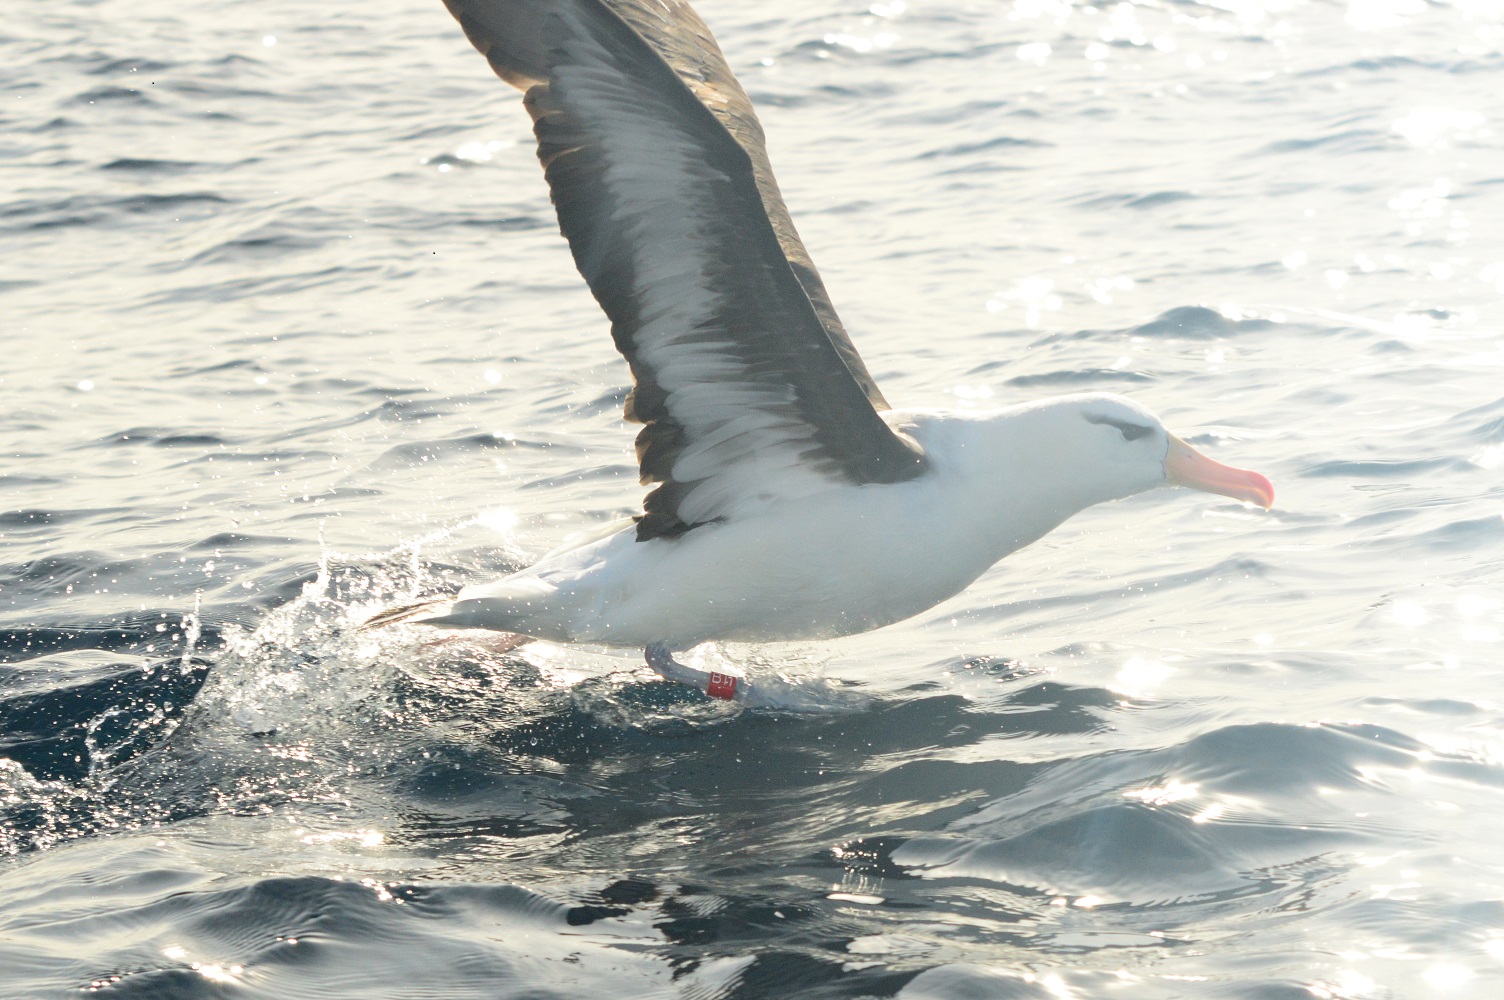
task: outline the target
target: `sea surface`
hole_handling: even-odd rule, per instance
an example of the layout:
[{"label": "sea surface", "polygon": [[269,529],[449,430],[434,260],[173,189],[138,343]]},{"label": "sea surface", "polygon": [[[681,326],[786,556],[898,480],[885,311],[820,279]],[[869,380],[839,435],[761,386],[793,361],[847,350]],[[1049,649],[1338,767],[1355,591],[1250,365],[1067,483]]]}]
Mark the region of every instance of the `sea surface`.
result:
[{"label": "sea surface", "polygon": [[559,236],[517,94],[494,78],[437,0],[191,4],[149,0],[21,0],[0,32],[0,998],[736,998],[1389,1000],[1504,997],[1504,12],[1499,0],[950,0],[704,0],[699,6],[758,107],[785,197],[853,337],[894,404],[987,407],[1082,389],[1128,393],[1213,457],[1268,473],[1279,493],[1273,512],[1170,489],[1088,510],[932,612],[839,642],[700,650],[694,655],[785,691],[788,711],[746,711],[661,682],[635,658],[540,644],[510,653],[350,628],[375,608],[519,567],[574,533],[632,513],[642,498],[621,407],[629,375]]}]

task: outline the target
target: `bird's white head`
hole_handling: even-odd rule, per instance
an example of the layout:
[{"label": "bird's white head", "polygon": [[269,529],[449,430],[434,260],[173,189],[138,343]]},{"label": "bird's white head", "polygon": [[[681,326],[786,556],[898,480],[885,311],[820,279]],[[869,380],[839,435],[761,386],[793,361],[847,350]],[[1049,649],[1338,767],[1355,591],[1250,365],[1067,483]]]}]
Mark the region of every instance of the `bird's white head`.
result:
[{"label": "bird's white head", "polygon": [[1048,433],[1062,463],[1081,463],[1081,475],[1105,493],[1101,500],[1125,497],[1161,485],[1183,486],[1271,508],[1275,496],[1270,480],[1259,473],[1227,466],[1212,460],[1169,432],[1150,410],[1126,398],[1108,394],[1083,394],[1047,400],[1038,405],[1042,432]]}]

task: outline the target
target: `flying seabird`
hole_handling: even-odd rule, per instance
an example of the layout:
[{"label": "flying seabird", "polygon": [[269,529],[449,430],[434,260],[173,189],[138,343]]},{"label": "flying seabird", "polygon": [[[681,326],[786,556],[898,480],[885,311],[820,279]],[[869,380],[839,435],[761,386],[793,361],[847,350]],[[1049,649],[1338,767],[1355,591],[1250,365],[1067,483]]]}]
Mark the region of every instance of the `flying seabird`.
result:
[{"label": "flying seabird", "polygon": [[1126,398],[1105,394],[1067,395],[991,411],[890,408],[853,346],[790,219],[770,169],[760,123],[706,25],[683,0],[444,0],[468,37],[502,79],[523,91],[560,227],[633,375],[624,417],[643,425],[635,443],[643,483],[651,485],[640,516],[600,537],[556,552],[499,581],[469,586],[450,598],[390,609],[365,622],[368,628],[402,621],[450,629],[487,629],[510,634],[510,645],[532,640],[643,648],[650,667],[716,696],[758,700],[741,679],[682,666],[673,655],[712,640],[755,642],[823,639],[859,633],[906,619],[959,593],[995,563],[1089,506],[1165,485],[1187,486],[1270,508],[1274,491],[1265,476],[1214,462],[1168,432],[1153,413]]}]

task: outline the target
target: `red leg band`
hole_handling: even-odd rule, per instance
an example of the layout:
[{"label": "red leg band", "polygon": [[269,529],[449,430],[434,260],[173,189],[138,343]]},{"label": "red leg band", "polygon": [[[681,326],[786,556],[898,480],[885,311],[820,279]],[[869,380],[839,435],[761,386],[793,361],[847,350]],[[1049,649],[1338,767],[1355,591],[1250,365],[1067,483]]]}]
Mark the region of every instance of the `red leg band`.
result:
[{"label": "red leg band", "polygon": [[734,698],[738,681],[735,676],[712,671],[709,675],[706,694],[711,697],[729,700]]}]

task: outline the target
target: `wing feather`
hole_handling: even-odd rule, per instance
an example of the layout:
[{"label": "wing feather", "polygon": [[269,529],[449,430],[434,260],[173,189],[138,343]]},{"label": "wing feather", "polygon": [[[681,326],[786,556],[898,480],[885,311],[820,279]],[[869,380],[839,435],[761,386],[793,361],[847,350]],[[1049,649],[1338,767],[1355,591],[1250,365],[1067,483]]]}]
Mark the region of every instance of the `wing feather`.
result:
[{"label": "wing feather", "polygon": [[883,483],[913,478],[926,466],[918,447],[883,421],[884,401],[842,327],[777,191],[755,113],[703,22],[682,0],[445,0],[469,37],[503,79],[522,88],[560,224],[583,276],[611,321],[613,337],[634,374],[625,416],[644,423],[637,449],[643,482],[659,484],[648,494],[638,528],[639,539],[670,535],[731,515],[771,496],[799,496],[841,483]]}]

